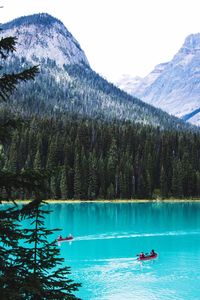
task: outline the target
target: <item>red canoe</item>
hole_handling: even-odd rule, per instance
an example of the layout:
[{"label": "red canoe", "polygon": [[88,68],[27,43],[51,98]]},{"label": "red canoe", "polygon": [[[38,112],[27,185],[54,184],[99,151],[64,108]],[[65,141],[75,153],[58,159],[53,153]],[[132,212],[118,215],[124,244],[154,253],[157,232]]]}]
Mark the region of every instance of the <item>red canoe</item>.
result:
[{"label": "red canoe", "polygon": [[154,259],[159,255],[156,253],[153,255],[146,255],[143,257],[138,257],[137,260],[141,261]]},{"label": "red canoe", "polygon": [[58,242],[63,241],[68,241],[73,240],[73,236],[68,236],[70,237],[62,238],[57,238],[57,241],[60,241]]}]

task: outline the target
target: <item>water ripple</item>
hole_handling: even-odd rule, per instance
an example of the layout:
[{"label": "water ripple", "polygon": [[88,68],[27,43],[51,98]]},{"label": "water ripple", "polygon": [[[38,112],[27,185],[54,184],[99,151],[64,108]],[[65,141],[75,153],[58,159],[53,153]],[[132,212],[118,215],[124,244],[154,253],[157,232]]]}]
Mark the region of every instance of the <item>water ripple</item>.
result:
[{"label": "water ripple", "polygon": [[175,236],[194,235],[200,235],[200,231],[190,231],[192,232],[184,231],[168,231],[170,232],[156,233],[134,233],[130,234],[126,233],[118,234],[120,233],[105,234],[90,235],[84,236],[79,236],[74,238],[74,240],[78,241],[95,240],[115,239],[133,238],[144,237],[150,237],[169,236]]}]

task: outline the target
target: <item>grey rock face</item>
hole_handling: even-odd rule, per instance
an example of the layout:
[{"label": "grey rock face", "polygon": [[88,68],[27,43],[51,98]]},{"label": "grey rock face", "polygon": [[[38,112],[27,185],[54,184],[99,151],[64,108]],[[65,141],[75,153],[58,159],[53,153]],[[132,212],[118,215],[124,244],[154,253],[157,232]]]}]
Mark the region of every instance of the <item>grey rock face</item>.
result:
[{"label": "grey rock face", "polygon": [[17,37],[17,43],[16,52],[18,57],[25,57],[29,61],[33,62],[37,61],[43,61],[48,59],[56,61],[57,65],[61,66],[69,64],[84,64],[89,65],[88,61],[84,53],[79,44],[69,31],[67,29],[62,22],[51,16],[43,13],[30,16],[24,17],[19,18],[8,23],[2,25],[2,30],[1,34],[5,36],[13,36]]},{"label": "grey rock face", "polygon": [[170,62],[156,66],[152,72],[144,78],[140,80],[137,85],[133,85],[133,89],[131,90],[131,94],[156,107],[158,107],[175,116],[183,118],[188,121],[197,125],[200,125],[199,118],[195,117],[195,110],[197,114],[200,107],[200,33],[194,34],[187,37],[182,47]]}]

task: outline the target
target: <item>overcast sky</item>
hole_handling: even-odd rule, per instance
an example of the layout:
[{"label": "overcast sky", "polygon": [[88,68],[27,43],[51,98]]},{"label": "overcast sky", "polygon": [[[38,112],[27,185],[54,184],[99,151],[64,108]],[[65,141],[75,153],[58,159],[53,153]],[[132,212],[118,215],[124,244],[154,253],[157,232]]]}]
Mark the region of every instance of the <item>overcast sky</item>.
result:
[{"label": "overcast sky", "polygon": [[174,55],[182,45],[187,35],[200,32],[200,0],[0,0],[0,5],[4,6],[0,11],[0,22],[3,23],[20,16],[34,14],[32,13],[46,12],[61,20],[67,28],[77,40],[80,44],[86,55],[92,68],[97,72],[105,77],[110,81],[114,81],[124,74],[143,76],[147,75],[157,64],[171,60]]}]

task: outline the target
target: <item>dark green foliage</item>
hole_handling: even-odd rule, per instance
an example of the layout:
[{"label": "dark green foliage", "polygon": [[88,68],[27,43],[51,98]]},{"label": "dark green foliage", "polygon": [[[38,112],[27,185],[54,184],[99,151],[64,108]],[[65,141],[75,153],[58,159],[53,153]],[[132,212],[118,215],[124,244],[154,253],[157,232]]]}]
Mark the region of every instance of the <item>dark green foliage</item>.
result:
[{"label": "dark green foliage", "polygon": [[89,168],[88,185],[88,191],[87,195],[89,199],[96,199],[97,195],[97,162],[94,153],[90,153],[89,158],[88,165],[89,163]]},{"label": "dark green foliage", "polygon": [[160,180],[160,185],[161,195],[163,198],[167,198],[168,197],[168,193],[167,178],[166,171],[164,167],[162,165],[161,169]]},{"label": "dark green foliage", "polygon": [[38,67],[36,66],[26,70],[25,70],[19,73],[7,74],[1,76],[0,85],[0,98],[6,101],[8,96],[16,87],[18,83],[22,81],[26,81],[32,79],[34,79],[35,74],[38,72]]},{"label": "dark green foliage", "polygon": [[17,212],[13,207],[8,209],[0,209],[0,239],[1,243],[0,248],[0,289],[1,299],[7,299],[11,300],[18,299],[18,293],[17,289],[19,280],[18,273],[18,264],[15,263],[15,259],[18,248],[18,242],[21,237],[22,239],[22,234],[19,229],[19,226],[17,226],[18,216]]},{"label": "dark green foliage", "polygon": [[[27,69],[25,69],[19,72],[12,72],[12,74],[7,74],[5,73],[1,74],[0,79],[0,99],[4,101],[6,101],[9,95],[15,90],[17,85],[21,82],[36,78],[35,77],[39,70],[37,65],[32,67]],[[15,51],[16,39],[17,38],[12,37],[8,37],[6,38],[2,38],[0,41],[0,55],[2,59],[6,59],[9,53]],[[2,69],[2,66],[0,66],[0,69]]]},{"label": "dark green foliage", "polygon": [[182,164],[180,160],[175,159],[173,162],[173,167],[172,184],[172,192],[173,196],[178,197],[176,198],[181,198],[183,195],[183,175]]},{"label": "dark green foliage", "polygon": [[[48,181],[49,191],[45,194],[45,198],[64,199],[77,199],[120,198],[126,199],[133,198],[151,198],[155,195],[163,197],[199,197],[200,147],[200,135],[196,133],[164,131],[150,127],[128,123],[106,122],[84,119],[73,119],[69,117],[61,119],[36,118],[29,121],[27,120],[25,124],[15,131],[4,152],[1,163],[5,171],[12,167],[20,173],[29,166],[33,166],[36,171],[49,171]],[[11,193],[20,199],[21,194],[15,192],[15,187]],[[2,197],[6,194],[7,185],[1,192]],[[17,145],[21,145],[22,151],[17,151]],[[36,134],[32,135],[34,127]],[[29,197],[25,192],[24,197]],[[191,151],[194,155],[188,155]]]},{"label": "dark green foliage", "polygon": [[20,266],[24,266],[21,270],[21,287],[19,291],[20,298],[25,300],[29,299],[33,300],[46,299],[78,299],[71,293],[77,290],[80,285],[75,283],[71,279],[67,279],[70,272],[70,267],[60,267],[63,261],[63,259],[59,257],[59,250],[56,241],[48,242],[48,237],[56,230],[50,230],[46,229],[44,223],[45,215],[49,213],[41,204],[39,206],[37,199],[31,203],[31,210],[26,205],[21,211],[21,216],[31,221],[31,228],[24,230],[24,239],[27,246],[23,246],[20,253],[16,258],[16,263]]},{"label": "dark green foliage", "polygon": [[61,169],[61,177],[60,182],[61,198],[64,199],[68,199],[69,195],[68,188],[68,168],[65,166],[64,165]]},{"label": "dark green foliage", "polygon": [[1,58],[6,59],[7,56],[9,52],[14,52],[15,50],[16,38],[14,37],[8,37],[4,38],[1,38],[0,43],[0,54]]},{"label": "dark green foliage", "polygon": [[[74,283],[72,279],[69,279],[70,267],[61,267],[63,259],[59,257],[59,249],[55,240],[49,242],[47,238],[56,230],[48,230],[44,224],[45,216],[50,211],[43,209],[40,199],[36,199],[29,204],[23,206],[20,210],[18,207],[0,211],[1,229],[0,233],[1,243],[5,246],[0,248],[0,283],[1,299],[18,300],[63,299],[79,299],[71,293],[77,290],[80,284]],[[21,219],[30,220],[30,228],[21,230],[19,225]],[[21,239],[21,245],[18,244]]]}]

